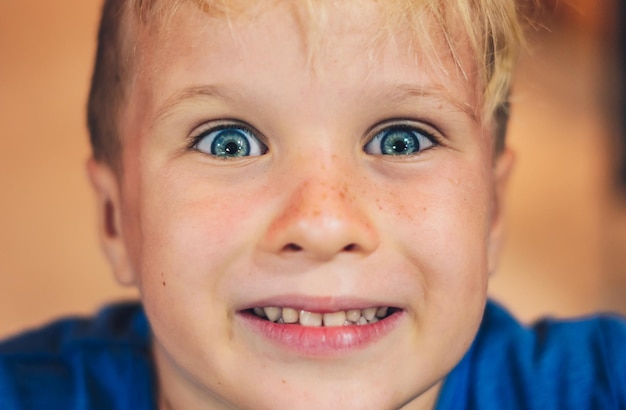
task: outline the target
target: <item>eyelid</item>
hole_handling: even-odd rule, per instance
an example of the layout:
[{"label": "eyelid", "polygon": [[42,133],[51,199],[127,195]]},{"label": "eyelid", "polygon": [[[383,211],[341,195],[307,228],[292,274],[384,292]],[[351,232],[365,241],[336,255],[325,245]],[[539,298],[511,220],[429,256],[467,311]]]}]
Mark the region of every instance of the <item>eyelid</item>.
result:
[{"label": "eyelid", "polygon": [[194,150],[198,143],[209,133],[229,128],[238,128],[244,130],[249,133],[267,148],[268,146],[266,137],[255,128],[244,121],[235,119],[220,119],[218,120],[213,120],[205,122],[201,125],[194,128],[194,129],[189,135],[189,142],[187,146],[187,150]]},{"label": "eyelid", "polygon": [[[382,156],[388,159],[401,160],[413,158],[419,156],[423,153],[439,147],[446,147],[445,138],[441,132],[433,125],[413,119],[401,118],[395,118],[379,122],[370,128],[365,135],[362,145],[363,151],[367,154],[378,156]],[[399,154],[384,153],[381,146],[378,145],[388,133],[399,131],[417,134],[430,142],[422,148],[422,144],[417,145],[421,147],[416,151]]]},{"label": "eyelid", "polygon": [[378,123],[368,129],[364,136],[363,146],[366,145],[382,132],[391,128],[397,128],[417,131],[432,140],[432,141],[436,146],[440,145],[444,145],[444,138],[441,132],[436,127],[424,122],[411,119],[401,118],[396,119],[389,119]]}]

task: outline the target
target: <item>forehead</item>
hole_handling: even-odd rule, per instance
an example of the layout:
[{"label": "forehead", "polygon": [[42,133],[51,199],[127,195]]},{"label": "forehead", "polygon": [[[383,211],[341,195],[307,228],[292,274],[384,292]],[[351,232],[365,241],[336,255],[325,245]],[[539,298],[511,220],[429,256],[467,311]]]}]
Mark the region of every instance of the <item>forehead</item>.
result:
[{"label": "forehead", "polygon": [[[409,29],[409,20],[400,18],[392,19],[379,2],[363,0],[358,2],[320,2],[319,9],[307,8],[304,2],[278,1],[254,3],[244,11],[229,13],[208,12],[190,1],[182,3],[166,17],[155,20],[139,29],[136,54],[138,58],[135,75],[140,93],[154,103],[152,108],[157,112],[186,90],[212,83],[238,84],[231,91],[245,93],[252,87],[262,91],[266,95],[279,94],[294,86],[288,82],[296,78],[307,84],[299,84],[298,90],[311,98],[310,87],[332,87],[337,93],[351,86],[360,86],[365,94],[370,84],[395,82],[410,93],[421,94],[422,90],[410,90],[412,83],[423,83],[428,76],[429,92],[438,94],[469,114],[476,117],[478,86],[474,80],[471,59],[466,56],[453,56],[446,45],[449,40],[425,10],[420,16],[423,36],[418,38],[416,30]],[[280,81],[267,82],[268,73]],[[461,35],[455,41],[459,44],[464,41]]]}]

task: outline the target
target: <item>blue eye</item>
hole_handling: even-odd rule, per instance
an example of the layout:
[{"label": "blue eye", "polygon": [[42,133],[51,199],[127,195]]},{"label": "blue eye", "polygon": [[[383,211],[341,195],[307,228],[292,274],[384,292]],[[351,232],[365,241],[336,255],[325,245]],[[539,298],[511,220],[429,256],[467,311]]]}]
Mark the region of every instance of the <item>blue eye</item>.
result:
[{"label": "blue eye", "polygon": [[411,127],[401,126],[403,127],[396,126],[384,130],[375,135],[373,139],[367,143],[364,149],[366,153],[374,155],[382,155],[405,156],[412,155],[427,149],[435,145],[434,138],[427,133]]},{"label": "blue eye", "polygon": [[204,132],[197,137],[193,146],[195,150],[220,158],[236,158],[262,155],[267,151],[267,147],[256,138],[253,133],[245,128],[234,126],[224,126],[216,129],[214,128]]}]

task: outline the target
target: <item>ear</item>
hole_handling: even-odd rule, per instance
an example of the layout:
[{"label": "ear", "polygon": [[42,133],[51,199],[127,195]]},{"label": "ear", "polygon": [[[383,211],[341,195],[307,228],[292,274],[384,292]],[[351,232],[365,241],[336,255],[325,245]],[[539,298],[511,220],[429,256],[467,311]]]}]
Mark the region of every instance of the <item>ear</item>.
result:
[{"label": "ear", "polygon": [[99,237],[102,248],[112,268],[117,281],[121,284],[127,286],[135,284],[135,276],[130,261],[124,238],[121,221],[121,199],[118,178],[109,165],[97,161],[91,157],[86,164],[88,176],[96,197],[97,207],[97,216]]},{"label": "ear", "polygon": [[495,272],[500,256],[504,239],[505,224],[504,223],[504,204],[506,191],[515,160],[515,154],[508,148],[506,148],[496,159],[495,165],[493,170],[494,174],[494,188],[492,209],[491,222],[488,247],[488,264],[489,276]]}]

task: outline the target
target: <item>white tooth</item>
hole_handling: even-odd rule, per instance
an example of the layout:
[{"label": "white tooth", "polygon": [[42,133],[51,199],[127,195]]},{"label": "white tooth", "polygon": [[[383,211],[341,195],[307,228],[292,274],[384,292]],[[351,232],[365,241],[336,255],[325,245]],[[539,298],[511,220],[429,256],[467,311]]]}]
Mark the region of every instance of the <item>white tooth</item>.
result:
[{"label": "white tooth", "polygon": [[263,318],[265,317],[265,313],[263,309],[264,308],[256,307],[253,310],[255,314],[256,315]]},{"label": "white tooth", "polygon": [[278,307],[265,307],[264,309],[265,315],[270,321],[275,322],[281,317],[282,309]]},{"label": "white tooth", "polygon": [[361,316],[361,311],[358,309],[351,309],[353,310],[349,310],[346,312],[346,316],[347,320],[352,321],[350,322],[356,323],[359,319]]},{"label": "white tooth", "polygon": [[388,307],[381,307],[377,309],[376,316],[379,318],[383,318],[387,315],[388,311]]},{"label": "white tooth", "polygon": [[298,313],[295,309],[291,308],[283,308],[282,315],[282,317],[285,323],[297,323],[299,319],[299,317]]},{"label": "white tooth", "polygon": [[368,322],[366,318],[362,316],[358,319],[357,324],[358,325],[363,325],[368,324]]},{"label": "white tooth", "polygon": [[314,313],[302,310],[301,309],[299,316],[299,323],[303,326],[318,327],[322,325],[322,313]]},{"label": "white tooth", "polygon": [[363,309],[362,314],[368,321],[372,319],[376,314],[377,308],[373,307],[371,308]]},{"label": "white tooth", "polygon": [[342,326],[346,320],[346,312],[344,311],[337,311],[339,312],[329,313],[325,313],[323,316],[323,320],[324,326]]},{"label": "white tooth", "polygon": [[371,323],[375,323],[379,321],[380,320],[376,317],[373,317],[372,319],[367,322]]}]

